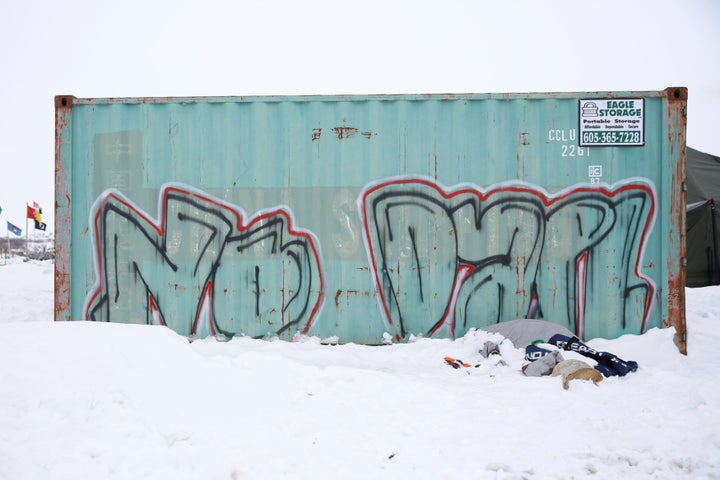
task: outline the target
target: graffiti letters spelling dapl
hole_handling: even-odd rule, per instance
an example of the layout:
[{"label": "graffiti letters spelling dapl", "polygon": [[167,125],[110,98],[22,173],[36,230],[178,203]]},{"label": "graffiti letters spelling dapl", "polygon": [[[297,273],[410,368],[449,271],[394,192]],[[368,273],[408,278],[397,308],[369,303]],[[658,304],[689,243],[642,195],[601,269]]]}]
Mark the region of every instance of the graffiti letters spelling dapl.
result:
[{"label": "graffiti letters spelling dapl", "polygon": [[397,178],[380,182],[365,189],[358,200],[370,263],[387,329],[399,340],[420,332],[428,336],[456,337],[464,334],[468,329],[519,318],[543,318],[565,326],[580,336],[616,336],[622,331],[642,332],[654,301],[655,284],[640,272],[641,258],[655,218],[655,194],[652,185],[639,180],[607,187],[580,185],[550,196],[538,187],[525,184],[495,186],[486,191],[470,184],[450,189],[424,178]]},{"label": "graffiti letters spelling dapl", "polygon": [[[85,318],[89,320],[162,324],[186,336],[231,335],[239,334],[259,336],[307,331],[317,316],[323,297],[324,288],[317,240],[308,232],[294,227],[290,213],[284,207],[261,212],[246,220],[244,213],[204,193],[185,186],[167,185],[160,192],[160,219],[157,223],[116,191],[108,191],[99,197],[90,211],[97,282],[86,299]],[[277,269],[288,273],[276,276]]]}]

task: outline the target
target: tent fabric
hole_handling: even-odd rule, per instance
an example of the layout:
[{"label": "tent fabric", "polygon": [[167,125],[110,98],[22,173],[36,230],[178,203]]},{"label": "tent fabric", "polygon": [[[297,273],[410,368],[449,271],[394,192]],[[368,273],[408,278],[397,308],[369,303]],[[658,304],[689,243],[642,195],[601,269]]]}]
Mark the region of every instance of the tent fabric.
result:
[{"label": "tent fabric", "polygon": [[573,337],[574,333],[560,325],[549,321],[536,319],[518,319],[498,323],[481,327],[481,330],[493,333],[498,333],[507,339],[510,340],[515,348],[523,348],[530,344],[536,340],[543,340],[547,342],[551,337],[557,334]]},{"label": "tent fabric", "polygon": [[687,147],[686,151],[687,155],[686,169],[687,173],[687,204],[691,205],[698,202],[704,202],[712,198],[720,203],[720,157],[706,153]]},{"label": "tent fabric", "polygon": [[709,200],[687,211],[686,228],[686,247],[687,251],[686,286],[691,287],[700,287],[720,284],[720,271],[718,253],[720,246],[718,244],[719,206]]},{"label": "tent fabric", "polygon": [[686,287],[700,287],[720,284],[720,157],[701,152],[688,147],[686,168],[687,176],[686,182],[687,188],[686,243],[687,250]]}]

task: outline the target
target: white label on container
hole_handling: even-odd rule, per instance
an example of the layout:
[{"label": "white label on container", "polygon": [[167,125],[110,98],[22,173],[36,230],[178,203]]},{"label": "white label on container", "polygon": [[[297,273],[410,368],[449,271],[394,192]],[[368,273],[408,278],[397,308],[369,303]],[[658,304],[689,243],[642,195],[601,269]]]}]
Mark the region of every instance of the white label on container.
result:
[{"label": "white label on container", "polygon": [[613,99],[579,99],[579,110],[578,114],[579,126],[579,146],[644,146],[644,99],[621,98]]}]

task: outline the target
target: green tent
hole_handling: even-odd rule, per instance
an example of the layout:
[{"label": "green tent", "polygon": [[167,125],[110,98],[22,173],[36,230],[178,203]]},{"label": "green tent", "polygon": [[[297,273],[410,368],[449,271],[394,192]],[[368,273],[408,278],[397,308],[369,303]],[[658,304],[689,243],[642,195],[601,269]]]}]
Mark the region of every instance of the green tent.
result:
[{"label": "green tent", "polygon": [[687,287],[700,287],[720,284],[720,240],[719,236],[720,218],[720,163],[720,157],[701,152],[687,147],[687,217],[686,234],[687,256],[686,283]]}]

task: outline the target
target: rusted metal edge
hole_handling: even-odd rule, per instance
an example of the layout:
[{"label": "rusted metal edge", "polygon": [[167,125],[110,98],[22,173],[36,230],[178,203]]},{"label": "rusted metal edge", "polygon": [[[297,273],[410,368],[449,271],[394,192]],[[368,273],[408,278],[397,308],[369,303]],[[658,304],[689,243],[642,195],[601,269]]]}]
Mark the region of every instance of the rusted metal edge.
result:
[{"label": "rusted metal edge", "polygon": [[[246,102],[264,102],[264,103],[293,101],[312,102],[391,101],[427,101],[431,100],[446,101],[507,100],[511,99],[522,100],[543,99],[547,97],[548,92],[468,93],[405,93],[379,94],[369,93],[324,95],[318,94],[286,95],[207,96],[159,97],[118,97],[76,98],[68,95],[56,97],[60,99],[64,98],[79,105],[128,104],[207,103]],[[631,98],[639,96],[646,98],[655,98],[667,96],[666,90],[630,91],[625,92],[613,91],[578,92],[551,92],[555,99],[576,99],[578,95],[614,98]]]},{"label": "rusted metal edge", "polygon": [[71,296],[70,281],[70,244],[71,240],[70,217],[70,201],[72,172],[71,171],[71,156],[72,148],[71,139],[72,117],[72,108],[76,98],[69,95],[60,95],[55,97],[55,257],[54,280],[54,321],[66,321],[71,319],[70,300]]},{"label": "rusted metal edge", "polygon": [[668,153],[671,159],[677,158],[676,168],[672,176],[670,192],[670,229],[669,233],[670,251],[673,251],[673,242],[678,241],[677,250],[678,254],[676,258],[668,257],[668,290],[667,294],[668,314],[667,323],[675,328],[676,332],[675,342],[680,352],[687,355],[687,335],[685,294],[686,278],[686,132],[688,90],[684,87],[671,87],[664,90],[665,98],[667,103]]}]

